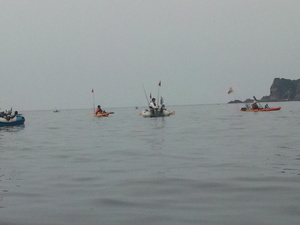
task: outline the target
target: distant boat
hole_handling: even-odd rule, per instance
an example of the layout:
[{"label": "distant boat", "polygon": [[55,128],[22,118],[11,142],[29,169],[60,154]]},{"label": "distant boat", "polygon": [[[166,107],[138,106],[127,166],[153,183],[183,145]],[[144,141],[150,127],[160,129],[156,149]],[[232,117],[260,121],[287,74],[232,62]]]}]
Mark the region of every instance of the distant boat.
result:
[{"label": "distant boat", "polygon": [[58,113],[56,112],[60,112],[60,110],[55,109],[53,112]]}]

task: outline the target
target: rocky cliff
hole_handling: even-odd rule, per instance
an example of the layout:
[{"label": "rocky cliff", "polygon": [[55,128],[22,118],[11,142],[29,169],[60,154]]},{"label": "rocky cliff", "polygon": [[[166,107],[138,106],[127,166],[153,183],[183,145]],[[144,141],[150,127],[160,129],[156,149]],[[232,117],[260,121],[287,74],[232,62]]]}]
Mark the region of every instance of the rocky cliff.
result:
[{"label": "rocky cliff", "polygon": [[[270,88],[270,94],[269,96],[265,96],[258,101],[262,102],[266,102],[285,101],[300,101],[300,79],[296,80],[292,80],[283,78],[274,78],[273,83]],[[247,99],[244,101],[237,100],[229,102],[230,103],[249,103],[253,102],[253,99]]]},{"label": "rocky cliff", "polygon": [[272,85],[271,86],[270,91],[270,95],[268,96],[264,96],[260,101],[264,102],[269,101],[300,101],[300,79],[296,80],[293,80],[281,78],[275,78]]}]

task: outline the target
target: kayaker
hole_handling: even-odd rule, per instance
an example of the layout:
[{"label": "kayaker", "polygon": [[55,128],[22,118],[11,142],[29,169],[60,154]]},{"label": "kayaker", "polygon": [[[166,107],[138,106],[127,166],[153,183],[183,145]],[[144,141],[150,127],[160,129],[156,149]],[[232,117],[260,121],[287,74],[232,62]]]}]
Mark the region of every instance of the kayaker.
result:
[{"label": "kayaker", "polygon": [[153,98],[152,99],[152,100],[149,105],[149,108],[152,109],[157,109],[158,107],[156,104],[155,100],[157,99]]},{"label": "kayaker", "polygon": [[98,105],[96,110],[95,113],[95,114],[102,113],[103,113],[103,110],[102,110],[100,105]]},{"label": "kayaker", "polygon": [[253,101],[253,104],[251,105],[252,107],[252,109],[259,109],[258,104],[257,106],[257,101]]}]

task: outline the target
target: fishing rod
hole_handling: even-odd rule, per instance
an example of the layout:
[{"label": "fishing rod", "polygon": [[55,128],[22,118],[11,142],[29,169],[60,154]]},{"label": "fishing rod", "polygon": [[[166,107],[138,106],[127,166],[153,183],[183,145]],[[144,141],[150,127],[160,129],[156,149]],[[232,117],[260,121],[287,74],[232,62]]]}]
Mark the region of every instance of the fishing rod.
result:
[{"label": "fishing rod", "polygon": [[150,101],[149,103],[148,97],[145,90],[143,83],[142,84],[143,88],[145,96],[146,96],[146,99],[149,107]]}]

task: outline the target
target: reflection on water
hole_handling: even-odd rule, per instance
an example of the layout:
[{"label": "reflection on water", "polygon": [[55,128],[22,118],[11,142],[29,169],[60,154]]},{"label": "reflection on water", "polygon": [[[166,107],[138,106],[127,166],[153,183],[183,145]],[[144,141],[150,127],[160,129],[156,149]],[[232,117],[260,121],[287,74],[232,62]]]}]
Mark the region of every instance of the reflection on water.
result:
[{"label": "reflection on water", "polygon": [[145,144],[149,146],[152,149],[157,150],[155,149],[160,149],[163,147],[165,139],[165,130],[163,129],[165,126],[165,119],[167,118],[162,117],[160,118],[144,118],[146,119],[150,119],[149,129],[147,129],[147,137],[146,142]]},{"label": "reflection on water", "polygon": [[25,128],[25,124],[19,124],[21,125],[9,126],[0,127],[0,134],[1,136],[1,132],[18,132]]},{"label": "reflection on water", "polygon": [[171,109],[176,111],[176,115],[163,118],[144,118],[137,116],[134,110],[118,108],[112,110],[115,114],[107,118],[94,118],[84,110],[63,111],[54,115],[52,111],[32,112],[27,116],[26,127],[8,127],[0,130],[0,224],[51,225],[97,224],[126,225],[138,224],[149,225],[171,224],[176,225],[220,224],[224,225],[259,224],[269,225],[298,224],[300,219],[299,209],[300,169],[299,139],[300,131],[298,127],[300,104],[292,105],[282,103],[283,110],[272,113],[241,113],[232,105],[178,106]]}]

